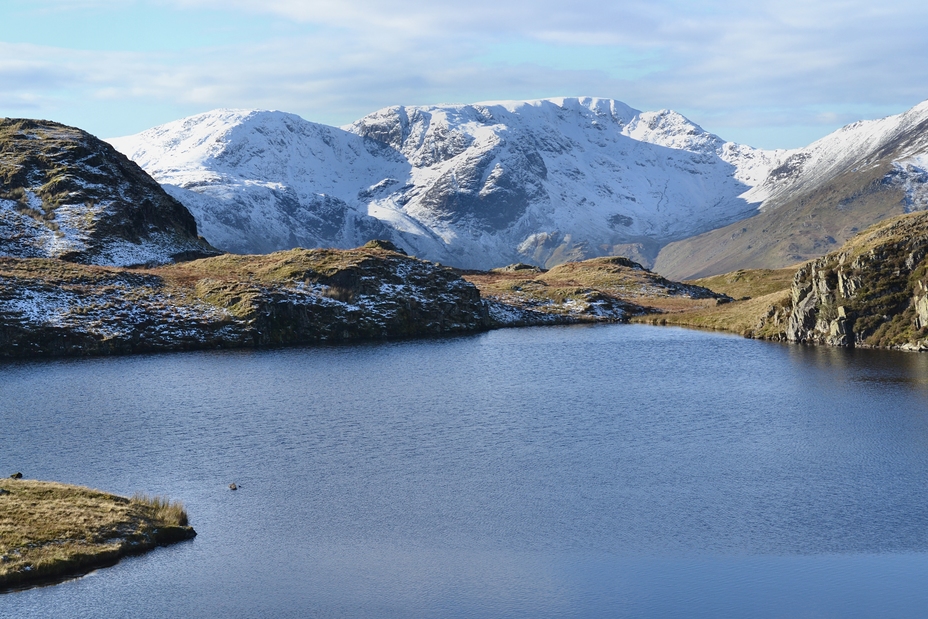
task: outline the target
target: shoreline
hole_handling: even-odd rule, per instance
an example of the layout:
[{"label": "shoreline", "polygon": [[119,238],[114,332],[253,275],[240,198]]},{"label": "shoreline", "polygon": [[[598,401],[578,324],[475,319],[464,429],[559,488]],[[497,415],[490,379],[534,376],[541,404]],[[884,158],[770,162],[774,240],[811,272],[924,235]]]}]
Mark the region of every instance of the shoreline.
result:
[{"label": "shoreline", "polygon": [[139,495],[129,498],[84,487],[43,481],[6,478],[0,481],[0,594],[63,582],[118,563],[123,557],[145,553],[159,547],[191,539],[196,536],[196,531],[188,524],[186,512],[181,504],[158,497]]}]

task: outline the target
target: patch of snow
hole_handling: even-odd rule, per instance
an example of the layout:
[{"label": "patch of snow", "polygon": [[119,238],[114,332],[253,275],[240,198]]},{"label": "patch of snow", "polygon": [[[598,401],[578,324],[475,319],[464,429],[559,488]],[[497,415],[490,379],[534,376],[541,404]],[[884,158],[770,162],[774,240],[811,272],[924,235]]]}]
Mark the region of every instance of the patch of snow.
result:
[{"label": "patch of snow", "polygon": [[928,152],[894,162],[892,171],[886,178],[891,183],[901,185],[905,193],[905,212],[919,211],[928,209]]},{"label": "patch of snow", "polygon": [[202,247],[191,241],[186,241],[162,232],[155,232],[137,242],[116,238],[109,241],[94,256],[94,263],[109,266],[132,266],[150,264],[163,264],[171,261],[171,255],[186,251],[201,251]]}]

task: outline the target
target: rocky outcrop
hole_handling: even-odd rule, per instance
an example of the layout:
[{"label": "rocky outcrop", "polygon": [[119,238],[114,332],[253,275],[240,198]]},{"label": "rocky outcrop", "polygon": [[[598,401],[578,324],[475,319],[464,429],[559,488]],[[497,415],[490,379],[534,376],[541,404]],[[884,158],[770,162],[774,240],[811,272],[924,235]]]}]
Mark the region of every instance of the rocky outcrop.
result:
[{"label": "rocky outcrop", "polygon": [[279,346],[350,340],[421,336],[484,330],[491,326],[488,310],[475,287],[447,268],[372,245],[354,250],[294,250],[259,256],[221,256],[158,268],[132,270],[76,265],[53,260],[29,259],[0,259],[0,355],[11,357],[92,355],[227,347]]},{"label": "rocky outcrop", "polygon": [[197,234],[196,222],[185,206],[171,197],[137,165],[106,143],[81,130],[47,121],[16,119],[0,119],[0,256],[58,258],[75,262],[104,265],[163,264],[176,260],[214,255],[219,253]]},{"label": "rocky outcrop", "polygon": [[465,277],[476,284],[490,305],[491,317],[504,326],[561,323],[603,322],[628,322],[631,317],[690,308],[711,306],[732,301],[729,297],[700,286],[670,281],[646,269],[642,265],[623,257],[602,257],[582,261],[565,263],[548,270],[519,263],[485,272],[469,272]]},{"label": "rocky outcrop", "polygon": [[928,350],[928,214],[920,213],[898,218],[865,231],[842,248],[800,268],[794,278],[788,310],[772,319],[781,321],[783,338],[790,341],[827,344],[839,346],[886,347]]}]

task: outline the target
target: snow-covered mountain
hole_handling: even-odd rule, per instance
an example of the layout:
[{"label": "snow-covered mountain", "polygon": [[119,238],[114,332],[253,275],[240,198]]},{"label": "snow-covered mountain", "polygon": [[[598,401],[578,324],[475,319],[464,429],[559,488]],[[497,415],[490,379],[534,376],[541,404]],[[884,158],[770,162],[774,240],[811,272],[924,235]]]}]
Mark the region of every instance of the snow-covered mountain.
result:
[{"label": "snow-covered mountain", "polygon": [[819,186],[823,182],[849,171],[856,171],[888,162],[892,165],[895,181],[905,187],[909,210],[922,210],[928,203],[928,198],[922,186],[928,165],[928,100],[903,113],[875,120],[854,122],[818,140],[807,147],[779,152],[777,165],[763,182],[745,194],[745,198],[757,202],[762,202],[765,209],[775,207],[794,196]]},{"label": "snow-covered mountain", "polygon": [[783,151],[764,151],[723,141],[672,111],[640,112],[612,99],[566,98],[521,102],[385,108],[340,129],[312,123],[282,112],[221,110],[191,117],[110,142],[140,165],[195,214],[202,234],[219,248],[235,252],[262,252],[299,246],[353,247],[371,238],[389,238],[415,255],[465,268],[487,268],[522,260],[548,266],[570,259],[619,254],[650,263],[661,245],[733,222],[756,212],[759,203],[746,196],[783,160]]},{"label": "snow-covered mountain", "polygon": [[[385,108],[342,128],[322,126],[282,112],[218,110],[110,141],[139,164],[194,213],[203,235],[218,247],[233,252],[265,252],[297,246],[354,247],[374,237],[390,239],[414,255],[465,268],[488,268],[519,261],[545,266],[602,255],[624,255],[638,261],[676,277],[746,266],[779,266],[825,253],[864,226],[898,212],[926,208],[928,197],[928,102],[898,116],[854,123],[802,149],[769,151],[726,142],[672,111],[639,112],[618,101],[592,98],[566,98],[535,101]],[[756,236],[726,225],[756,220]],[[795,205],[814,204],[820,209],[810,214]],[[880,195],[862,206],[861,195]],[[779,243],[774,254],[760,249]]]},{"label": "snow-covered mountain", "polygon": [[668,244],[661,251],[653,267],[666,276],[679,279],[712,275],[742,268],[780,268],[818,257],[835,250],[858,232],[882,220],[904,213],[928,209],[928,105],[928,100],[903,113],[876,120],[854,122],[804,148],[778,152],[777,163],[765,180],[743,195],[746,200],[762,203],[760,212],[736,223],[687,239]]},{"label": "snow-covered mountain", "polygon": [[368,216],[357,192],[390,177],[408,176],[409,164],[387,147],[336,128],[305,121],[295,115],[278,112],[219,110],[163,125],[131,137],[109,141],[145,169],[194,213],[202,234],[220,248],[233,253],[263,253],[295,247],[356,247],[373,238],[388,238],[393,233],[377,219]]}]

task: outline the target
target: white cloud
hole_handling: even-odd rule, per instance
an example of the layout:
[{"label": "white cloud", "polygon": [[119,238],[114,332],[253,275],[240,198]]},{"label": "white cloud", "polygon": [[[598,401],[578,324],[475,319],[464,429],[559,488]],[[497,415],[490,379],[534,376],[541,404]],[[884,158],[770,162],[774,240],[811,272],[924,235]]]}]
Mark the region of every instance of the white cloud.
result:
[{"label": "white cloud", "polygon": [[[0,104],[6,109],[60,105],[71,96],[112,105],[163,105],[193,111],[221,106],[282,108],[321,122],[346,122],[384,105],[589,94],[614,97],[643,108],[675,107],[726,138],[751,129],[801,126],[823,134],[838,122],[900,110],[928,97],[928,37],[928,5],[908,1],[876,4],[854,0],[736,2],[732,0],[600,3],[583,10],[572,2],[538,0],[409,3],[390,0],[222,0],[136,0],[131,6],[155,7],[177,20],[204,19],[210,10],[238,20],[240,30],[223,43],[177,51],[81,51],[34,44],[0,44]],[[84,10],[101,14],[128,6],[124,0],[84,0]],[[238,36],[261,18],[276,23],[260,41]],[[43,0],[37,10],[74,7],[72,0]],[[531,54],[506,57],[506,49],[531,49]]]}]

